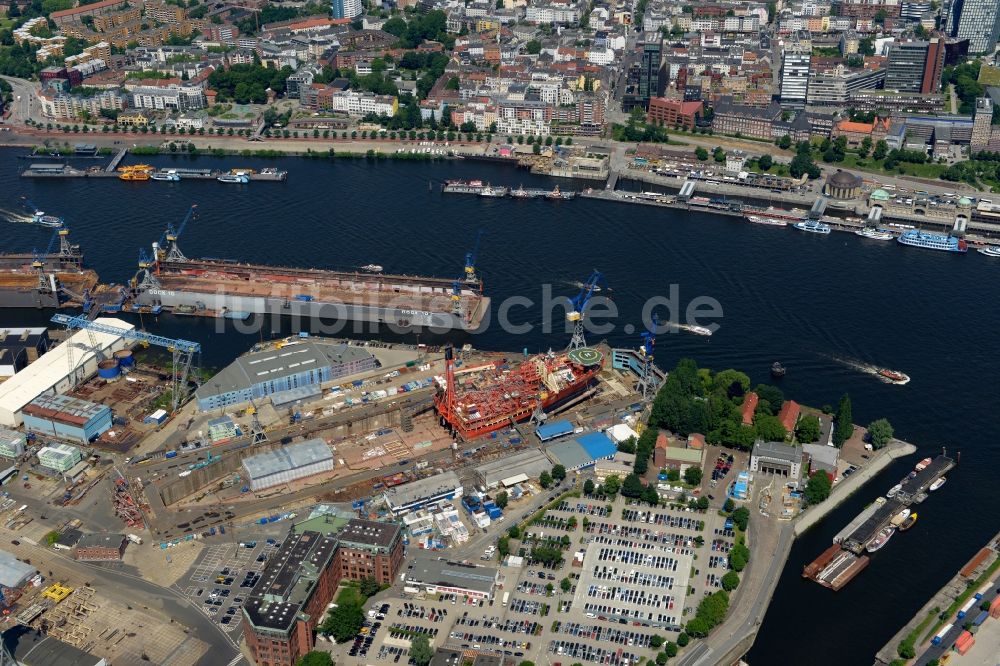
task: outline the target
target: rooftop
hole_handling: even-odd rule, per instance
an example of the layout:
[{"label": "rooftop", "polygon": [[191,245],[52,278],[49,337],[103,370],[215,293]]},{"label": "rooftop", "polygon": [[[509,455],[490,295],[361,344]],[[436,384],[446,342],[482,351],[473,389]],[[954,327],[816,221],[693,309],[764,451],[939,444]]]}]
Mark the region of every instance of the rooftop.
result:
[{"label": "rooftop", "polygon": [[37,569],[34,567],[18,560],[14,555],[6,551],[0,550],[0,585],[10,588],[17,588],[29,578],[37,573]]},{"label": "rooftop", "polygon": [[78,548],[91,548],[98,547],[119,549],[126,538],[124,534],[95,534],[83,535],[76,544]]},{"label": "rooftop", "polygon": [[22,413],[39,418],[77,426],[84,426],[93,419],[98,417],[108,410],[107,406],[67,395],[43,395],[36,398],[23,408]]},{"label": "rooftop", "polygon": [[547,447],[548,453],[568,470],[578,469],[593,464],[596,460],[612,456],[617,451],[617,447],[607,435],[598,432],[585,434],[575,438],[558,442]]},{"label": "rooftop", "polygon": [[295,469],[333,458],[332,451],[323,439],[318,438],[286,446],[243,459],[242,464],[252,479],[258,479],[278,473]]},{"label": "rooftop", "polygon": [[380,522],[361,519],[351,519],[340,533],[339,537],[342,544],[348,546],[355,544],[385,548],[390,547],[398,536],[402,528],[398,523]]},{"label": "rooftop", "polygon": [[446,472],[391,488],[385,494],[391,506],[401,507],[462,488],[462,484],[455,472],[451,471]]},{"label": "rooftop", "polygon": [[444,559],[439,559],[431,554],[417,553],[412,569],[407,572],[407,582],[415,582],[426,585],[435,585],[465,589],[487,594],[492,591],[498,571],[495,567],[480,566],[450,562]]},{"label": "rooftop", "polygon": [[792,464],[797,463],[801,461],[801,452],[799,448],[782,442],[769,442],[759,441],[755,443],[752,454],[754,457],[758,457],[782,461]]},{"label": "rooftop", "polygon": [[286,631],[290,628],[301,608],[310,597],[320,574],[325,570],[333,556],[337,546],[336,538],[322,535],[317,532],[306,531],[301,534],[290,534],[277,552],[271,558],[261,575],[261,579],[251,593],[244,606],[244,612],[255,626]]},{"label": "rooftop", "polygon": [[13,656],[17,663],[26,666],[94,666],[107,663],[104,659],[97,657],[52,636],[40,633],[23,625],[17,625],[3,632],[3,642],[6,649]]},{"label": "rooftop", "polygon": [[475,469],[476,473],[482,478],[486,485],[492,485],[519,474],[524,474],[530,478],[538,477],[542,472],[548,470],[552,467],[552,463],[544,453],[537,449],[531,449],[479,465]]}]

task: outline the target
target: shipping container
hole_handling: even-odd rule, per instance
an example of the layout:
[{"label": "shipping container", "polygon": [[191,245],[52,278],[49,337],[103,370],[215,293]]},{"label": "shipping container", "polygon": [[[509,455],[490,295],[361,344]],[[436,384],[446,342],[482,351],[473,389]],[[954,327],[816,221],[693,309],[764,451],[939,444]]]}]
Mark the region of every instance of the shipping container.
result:
[{"label": "shipping container", "polygon": [[955,649],[959,654],[964,656],[972,647],[975,643],[975,639],[970,635],[967,641],[966,641],[960,645],[956,643]]},{"label": "shipping container", "polygon": [[989,616],[988,611],[983,610],[985,611],[981,611],[973,621],[973,625],[976,626],[982,625]]},{"label": "shipping container", "polygon": [[991,617],[1000,618],[1000,597],[996,597],[993,601],[990,606],[989,612]]}]

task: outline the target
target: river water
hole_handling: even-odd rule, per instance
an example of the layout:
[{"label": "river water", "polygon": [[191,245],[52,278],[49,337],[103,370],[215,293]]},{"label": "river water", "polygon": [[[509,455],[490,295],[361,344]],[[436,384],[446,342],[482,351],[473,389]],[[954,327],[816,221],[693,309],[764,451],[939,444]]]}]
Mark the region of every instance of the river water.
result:
[{"label": "river water", "polygon": [[[495,307],[513,295],[541,302],[548,284],[553,294],[572,296],[594,268],[603,272],[619,314],[613,330],[600,336],[617,346],[638,346],[643,304],[653,296],[670,296],[672,284],[681,309],[700,297],[715,299],[724,311],[712,338],[677,332],[658,336],[656,361],[667,369],[687,355],[704,367],[742,369],[756,382],[767,381],[770,364],[778,359],[789,368],[781,387],[787,396],[810,405],[835,404],[841,393],[851,393],[857,423],[889,417],[899,436],[919,446],[919,455],[896,463],[796,543],[750,658],[752,665],[806,663],[817,666],[870,663],[874,653],[995,531],[999,506],[994,479],[1000,451],[993,420],[1000,414],[997,285],[1000,260],[923,251],[837,233],[825,237],[749,224],[737,218],[578,199],[564,202],[500,200],[441,194],[438,184],[447,178],[477,178],[511,186],[551,187],[556,181],[501,165],[470,161],[430,163],[188,157],[148,157],[152,165],[215,168],[276,166],[289,171],[288,182],[229,185],[216,182],[122,182],[115,179],[36,180],[19,178],[20,150],[0,149],[0,210],[16,210],[23,195],[50,213],[66,217],[71,232],[104,282],[124,282],[134,273],[138,251],[160,237],[167,223],[179,224],[191,203],[200,211],[179,240],[187,256],[228,258],[261,263],[336,268],[380,263],[389,272],[459,277],[478,230],[484,230],[477,263]],[[873,557],[869,568],[837,594],[800,578],[800,571],[863,506],[896,482],[920,456],[939,452],[942,446],[962,455],[948,485],[922,506],[916,526]],[[222,367],[260,338],[292,330],[288,321],[267,323],[259,334],[238,333],[214,321],[165,316],[142,323],[158,333],[202,342],[204,366]],[[420,342],[446,339],[490,349],[535,351],[566,346],[565,330],[541,331],[541,307],[512,310],[511,319],[534,328],[514,336],[493,325],[480,334],[425,335]],[[45,249],[51,230],[0,220],[0,252]],[[900,369],[913,377],[907,386],[887,385],[851,366],[856,362]],[[48,312],[0,310],[0,325],[45,322]],[[562,181],[563,189],[585,187]]]}]

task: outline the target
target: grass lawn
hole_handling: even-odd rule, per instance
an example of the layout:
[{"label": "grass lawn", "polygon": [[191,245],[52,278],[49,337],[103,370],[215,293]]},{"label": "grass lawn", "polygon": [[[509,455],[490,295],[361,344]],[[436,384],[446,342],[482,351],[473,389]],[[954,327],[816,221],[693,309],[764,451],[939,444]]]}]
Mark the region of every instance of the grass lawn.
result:
[{"label": "grass lawn", "polygon": [[839,163],[832,163],[828,166],[841,166],[852,169],[856,169],[890,175],[908,175],[932,179],[936,179],[948,169],[947,165],[927,163],[926,164],[904,163],[900,162],[895,170],[887,171],[883,166],[882,161],[870,157],[862,159],[856,153],[848,153],[843,161]]}]

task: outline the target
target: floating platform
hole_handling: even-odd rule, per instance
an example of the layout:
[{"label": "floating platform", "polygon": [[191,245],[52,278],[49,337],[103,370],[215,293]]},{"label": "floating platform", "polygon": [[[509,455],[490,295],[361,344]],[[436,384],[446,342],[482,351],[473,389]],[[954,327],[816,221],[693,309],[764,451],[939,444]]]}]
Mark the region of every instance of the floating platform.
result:
[{"label": "floating platform", "polygon": [[[21,177],[32,178],[110,178],[119,179],[120,175],[119,171],[107,171],[98,167],[94,167],[87,169],[79,169],[63,164],[34,164],[21,172]],[[180,180],[216,180],[220,175],[229,174],[233,171],[244,171],[239,169],[227,171],[171,168],[149,173],[162,173],[175,172],[180,176]],[[263,181],[268,182],[283,181],[287,179],[287,171],[270,170],[252,173],[246,169],[246,174],[251,182]],[[132,180],[127,182],[161,182],[146,178],[142,180]]]}]

